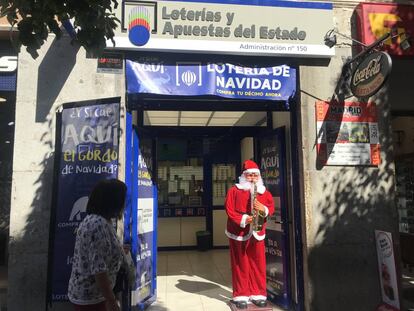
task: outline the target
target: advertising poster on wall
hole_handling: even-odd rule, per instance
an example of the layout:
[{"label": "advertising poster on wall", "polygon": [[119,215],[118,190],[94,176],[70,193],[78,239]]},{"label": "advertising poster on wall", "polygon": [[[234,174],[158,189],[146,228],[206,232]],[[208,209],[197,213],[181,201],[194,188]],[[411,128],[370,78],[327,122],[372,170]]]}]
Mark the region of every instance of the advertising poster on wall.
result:
[{"label": "advertising poster on wall", "polygon": [[124,63],[123,58],[123,54],[119,53],[111,53],[105,52],[102,56],[98,58],[97,68],[97,72],[100,73],[105,73],[122,74],[124,66],[123,65]]},{"label": "advertising poster on wall", "polygon": [[284,230],[282,224],[287,215],[286,203],[285,178],[285,171],[284,136],[285,134],[283,128],[277,130],[276,135],[272,135],[260,139],[260,164],[261,174],[265,185],[272,194],[275,204],[275,214],[267,219],[265,244],[266,256],[266,266],[267,288],[268,294],[273,301],[286,306],[288,299],[288,263],[287,234]]},{"label": "advertising poster on wall", "polygon": [[318,160],[321,165],[370,165],[375,166],[380,164],[380,150],[376,103],[361,103],[357,102],[333,103],[321,101],[316,103],[316,119]]},{"label": "advertising poster on wall", "polygon": [[76,236],[76,230],[80,223],[86,215],[86,207],[89,194],[96,183],[102,179],[117,178],[118,170],[119,103],[119,98],[107,101],[94,101],[83,103],[72,103],[64,105],[63,111],[58,115],[58,120],[61,119],[60,129],[61,135],[57,139],[58,146],[56,148],[61,151],[56,153],[57,168],[55,185],[57,184],[53,208],[55,216],[51,234],[53,238],[52,250],[51,285],[51,301],[67,301],[67,289],[71,271],[74,245]]},{"label": "advertising poster on wall", "polygon": [[390,306],[389,310],[400,310],[400,306],[396,272],[392,234],[389,232],[375,230],[376,245],[377,253],[378,264],[380,284],[383,304],[385,306]]}]

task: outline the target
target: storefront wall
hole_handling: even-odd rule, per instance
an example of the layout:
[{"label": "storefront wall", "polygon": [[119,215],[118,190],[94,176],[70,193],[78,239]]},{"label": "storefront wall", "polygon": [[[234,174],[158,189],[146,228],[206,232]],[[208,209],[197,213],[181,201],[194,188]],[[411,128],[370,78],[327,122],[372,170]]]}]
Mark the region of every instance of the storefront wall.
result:
[{"label": "storefront wall", "polygon": [[[297,113],[294,117],[298,124],[298,136],[299,170],[301,194],[304,281],[306,310],[372,310],[379,304],[381,295],[379,285],[374,233],[375,229],[396,233],[398,228],[393,192],[394,186],[389,104],[380,95],[373,99],[378,104],[381,151],[381,164],[377,167],[336,166],[321,167],[317,164],[316,141],[315,102],[319,100],[329,100],[334,92],[344,60],[353,53],[349,47],[341,44],[336,47],[335,55],[330,61],[306,59],[298,67],[300,92]],[[9,291],[8,310],[45,310],[45,305],[51,193],[52,189],[55,111],[62,103],[108,97],[121,96],[123,105],[125,88],[123,75],[96,73],[97,60],[86,58],[85,50],[73,48],[66,36],[57,42],[51,35],[49,41],[42,47],[39,58],[34,60],[23,50],[19,56],[16,114],[15,153],[13,172],[13,187],[10,223]],[[345,5],[334,6],[334,23],[339,32],[350,35],[354,4]],[[54,310],[65,310],[69,307],[64,304],[56,304]],[[275,127],[287,122],[285,118],[275,119]],[[124,149],[122,135],[120,149]]]},{"label": "storefront wall", "polygon": [[[59,41],[54,40],[54,36],[50,36],[48,42],[40,49],[38,59],[34,60],[23,49],[19,56],[16,108],[16,123],[11,212],[10,223],[8,310],[45,310],[50,215],[51,211],[51,196],[53,185],[53,170],[55,135],[55,112],[62,103],[117,96],[124,97],[125,89],[123,75],[106,74],[96,73],[98,60],[86,58],[84,49],[76,49],[70,43],[70,38],[65,36]],[[56,309],[63,310],[62,305]]]},{"label": "storefront wall", "polygon": [[[322,166],[318,164],[316,147],[315,102],[319,100],[328,100],[332,97],[337,86],[342,66],[347,57],[354,55],[350,47],[340,43],[350,41],[339,37],[336,49],[336,55],[327,67],[300,66],[301,104],[300,110],[301,128],[301,162],[303,169],[302,189],[303,187],[304,233],[305,252],[304,257],[306,304],[309,310],[374,310],[381,300],[374,230],[383,230],[393,233],[395,246],[398,250],[398,235],[397,212],[394,201],[394,170],[392,150],[392,135],[390,125],[390,104],[384,95],[385,89],[369,100],[377,103],[381,151],[381,163],[378,167],[358,166]],[[347,7],[335,7],[335,25],[340,33],[352,37],[354,5]],[[345,101],[360,101],[351,97]]]}]

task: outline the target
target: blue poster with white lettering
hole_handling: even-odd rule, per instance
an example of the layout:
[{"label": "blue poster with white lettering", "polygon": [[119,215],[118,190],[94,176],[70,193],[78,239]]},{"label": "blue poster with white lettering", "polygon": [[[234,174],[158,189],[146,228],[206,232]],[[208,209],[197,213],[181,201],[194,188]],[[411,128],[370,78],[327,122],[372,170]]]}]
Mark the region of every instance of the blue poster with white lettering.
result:
[{"label": "blue poster with white lettering", "polygon": [[127,93],[132,94],[150,94],[184,96],[201,96],[206,95],[237,99],[290,101],[288,100],[295,95],[296,87],[296,69],[287,65],[282,65],[270,67],[245,67],[228,63],[209,63],[176,61],[168,63],[161,62],[147,62],[143,59],[138,61],[126,60]]},{"label": "blue poster with white lettering", "polygon": [[53,238],[52,245],[53,249],[51,257],[52,261],[50,291],[52,301],[67,301],[68,282],[70,277],[75,240],[77,227],[86,215],[86,207],[89,194],[96,183],[102,179],[117,178],[118,172],[119,98],[107,100],[101,100],[67,104],[71,108],[64,108],[58,117],[61,121],[60,130],[61,134],[56,156],[58,161],[57,184],[53,210],[55,215],[54,224],[50,233]]},{"label": "blue poster with white lettering", "polygon": [[157,190],[153,180],[152,140],[144,138],[138,135],[137,131],[134,129],[132,134],[133,154],[132,164],[133,168],[132,177],[132,231],[131,239],[132,245],[131,251],[136,265],[137,274],[136,283],[131,293],[131,310],[144,310],[147,306],[155,301],[156,297],[156,239],[155,235],[157,208],[157,200],[156,196]]}]

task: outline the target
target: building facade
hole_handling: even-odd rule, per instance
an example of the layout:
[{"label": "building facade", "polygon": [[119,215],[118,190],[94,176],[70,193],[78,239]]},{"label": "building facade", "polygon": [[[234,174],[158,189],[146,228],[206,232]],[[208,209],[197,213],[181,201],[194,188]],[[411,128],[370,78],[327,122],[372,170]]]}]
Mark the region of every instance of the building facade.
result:
[{"label": "building facade", "polygon": [[[123,180],[130,170],[129,133],[134,132],[143,140],[150,139],[155,151],[152,161],[157,168],[158,206],[157,228],[158,247],[165,249],[187,249],[196,246],[196,232],[206,230],[211,232],[212,247],[227,247],[224,232],[223,190],[239,175],[241,161],[250,158],[263,160],[267,137],[279,137],[285,144],[279,158],[284,160],[284,187],[277,197],[280,213],[275,220],[283,237],[283,258],[282,289],[275,299],[285,306],[299,310],[373,310],[383,302],[378,263],[375,230],[392,233],[395,252],[396,276],[400,275],[399,221],[395,198],[395,165],[392,117],[409,111],[410,88],[406,77],[414,70],[413,60],[392,54],[393,71],[386,85],[368,101],[375,104],[378,137],[372,150],[366,138],[344,139],[348,143],[355,142],[369,146],[359,153],[350,148],[341,156],[341,150],[320,147],[329,143],[321,137],[321,129],[331,126],[326,118],[317,119],[317,105],[345,107],[353,107],[366,100],[350,96],[342,77],[344,63],[359,52],[359,47],[346,37],[337,36],[338,42],[332,49],[324,45],[324,36],[331,29],[362,42],[362,25],[370,20],[361,16],[359,3],[348,1],[325,3],[263,2],[257,3],[194,2],[155,1],[146,9],[151,20],[159,9],[161,16],[155,29],[146,28],[149,42],[143,42],[143,28],[135,38],[129,13],[143,4],[138,1],[125,2],[116,12],[123,22],[117,34],[116,47],[108,47],[109,58],[126,60],[121,69],[109,65],[109,71],[101,70],[104,66],[94,58],[89,58],[83,49],[71,46],[68,35],[59,40],[51,35],[35,60],[23,50],[19,55],[17,85],[12,192],[10,218],[8,273],[8,310],[45,309],[48,290],[48,266],[51,252],[49,240],[52,229],[53,201],[57,126],[56,112],[62,110],[62,104],[108,98],[120,98],[119,178]],[[241,98],[226,99],[226,94],[212,94],[199,98],[193,94],[181,94],[179,87],[171,96],[144,88],[142,74],[161,64],[174,68],[189,68],[189,62],[209,66],[231,64],[234,72],[253,73],[253,68],[280,68],[287,65],[294,74],[294,90],[285,99]],[[398,15],[400,6],[393,5],[390,12],[378,10],[378,18],[403,22]],[[260,20],[264,23],[273,18],[264,13],[278,11],[279,27],[259,30]],[[195,84],[197,77],[179,72],[182,83]],[[71,307],[61,302],[54,302],[51,310],[65,310]],[[264,49],[260,39],[275,40],[270,51]],[[288,40],[295,52],[276,40]],[[249,51],[239,51],[241,39]],[[223,89],[231,89],[233,84],[223,83]],[[149,73],[146,79],[160,84]],[[194,22],[198,17],[200,26],[195,31]],[[187,180],[184,169],[193,170]],[[131,76],[141,68],[141,76]],[[182,36],[197,37],[194,41]],[[283,126],[284,134],[276,132]],[[210,19],[214,29],[208,29]]]},{"label": "building facade", "polygon": [[1,143],[0,166],[0,248],[0,308],[6,305],[7,301],[7,268],[9,233],[11,198],[13,162],[14,138],[15,110],[17,77],[17,52],[10,43],[10,39],[14,35],[6,25],[5,19],[0,19],[0,110],[1,110],[0,117],[0,139]]}]

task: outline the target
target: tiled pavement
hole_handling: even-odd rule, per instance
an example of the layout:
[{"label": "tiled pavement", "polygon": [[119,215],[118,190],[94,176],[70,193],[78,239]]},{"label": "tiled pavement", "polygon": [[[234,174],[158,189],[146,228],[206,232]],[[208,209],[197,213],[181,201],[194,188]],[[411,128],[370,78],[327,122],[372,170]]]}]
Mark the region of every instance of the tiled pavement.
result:
[{"label": "tiled pavement", "polygon": [[5,266],[0,266],[0,311],[6,311],[7,309],[7,288],[8,284],[7,279],[7,267]]},{"label": "tiled pavement", "polygon": [[408,267],[404,267],[402,273],[402,284],[403,292],[402,290],[403,307],[403,311],[414,311],[414,267],[411,268],[411,272]]},{"label": "tiled pavement", "polygon": [[[157,282],[158,286],[157,293],[158,298],[156,303],[147,309],[151,311],[231,311],[227,304],[232,295],[231,282],[231,275],[229,255],[228,250],[211,250],[206,252],[188,251],[166,252],[158,252],[158,275]],[[274,311],[282,309],[273,306]]]},{"label": "tiled pavement", "polygon": [[[231,311],[227,304],[231,296],[231,275],[228,250],[211,250],[206,252],[188,251],[166,252],[158,252],[158,281],[157,302],[150,306],[147,311]],[[402,298],[404,307],[401,311],[414,311],[414,266],[410,272],[408,268],[403,269],[403,273],[402,283],[403,287]],[[6,310],[5,300],[7,291],[7,271],[4,267],[0,267],[0,311]],[[279,311],[282,310],[273,305],[273,311]]]},{"label": "tiled pavement", "polygon": [[[158,252],[158,297],[157,302],[148,309],[150,311],[228,311],[231,310],[227,304],[231,296],[231,274],[228,250],[212,250],[205,252],[188,251],[166,252]],[[404,307],[401,311],[414,311],[414,266],[410,272],[408,268],[403,269],[403,276],[402,283],[403,287],[402,298]],[[273,311],[278,311],[283,310],[273,306]]]}]

